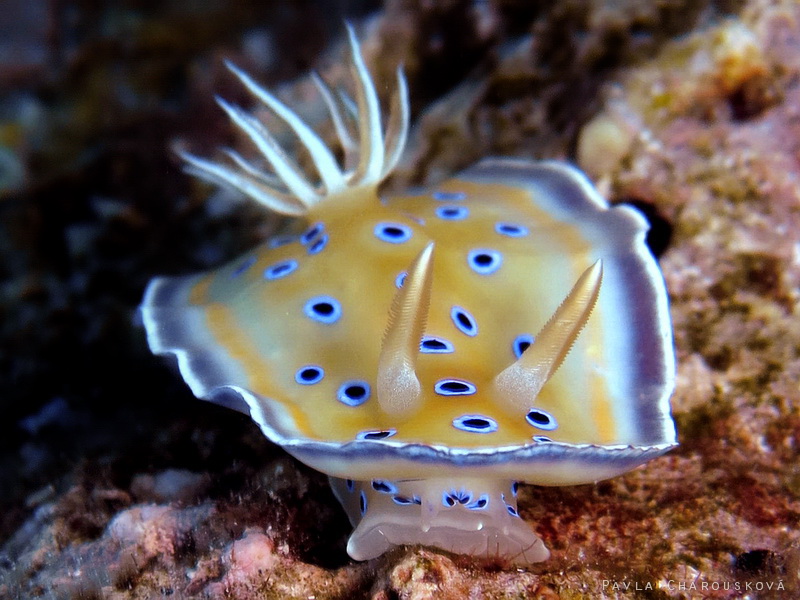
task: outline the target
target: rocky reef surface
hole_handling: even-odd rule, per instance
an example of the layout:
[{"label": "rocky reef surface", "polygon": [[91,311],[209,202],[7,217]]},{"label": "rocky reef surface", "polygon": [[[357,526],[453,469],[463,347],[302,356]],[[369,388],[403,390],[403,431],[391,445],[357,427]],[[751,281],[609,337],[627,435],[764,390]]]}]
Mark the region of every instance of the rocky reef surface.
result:
[{"label": "rocky reef surface", "polygon": [[[208,598],[452,599],[470,598],[800,598],[800,127],[800,6],[789,0],[639,2],[632,0],[373,2],[60,3],[8,0],[0,22],[0,598],[97,599]],[[214,92],[244,104],[248,100],[221,64],[228,56],[273,88],[331,140],[334,134],[305,71],[315,67],[334,83],[345,79],[341,21],[355,23],[377,80],[389,82],[399,61],[407,68],[415,127],[405,160],[386,187],[394,189],[434,182],[487,155],[562,158],[579,163],[613,203],[631,203],[645,213],[653,226],[648,242],[661,263],[670,294],[678,363],[678,385],[672,402],[681,446],[625,476],[588,486],[520,489],[519,510],[552,550],[551,560],[522,571],[423,548],[400,548],[367,563],[351,562],[344,551],[349,525],[322,476],[291,459],[242,416],[194,399],[172,372],[148,353],[134,314],[147,280],[157,273],[189,273],[214,266],[252,246],[281,223],[254,206],[183,175],[172,149],[181,145],[209,155],[222,145],[247,147],[213,103]]]}]

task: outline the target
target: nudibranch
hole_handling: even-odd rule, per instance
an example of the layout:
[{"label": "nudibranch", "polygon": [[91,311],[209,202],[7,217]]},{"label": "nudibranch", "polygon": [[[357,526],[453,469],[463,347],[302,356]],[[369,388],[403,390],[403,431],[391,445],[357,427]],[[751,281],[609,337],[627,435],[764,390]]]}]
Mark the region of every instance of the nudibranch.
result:
[{"label": "nudibranch", "polygon": [[580,171],[564,162],[487,159],[429,190],[399,195],[383,195],[378,186],[400,160],[409,127],[407,88],[400,68],[385,129],[376,92],[352,29],[348,29],[356,101],[314,76],[343,150],[342,161],[301,118],[232,63],[227,67],[263,105],[288,125],[304,147],[319,177],[312,178],[288,155],[256,116],[219,98],[218,103],[261,153],[263,165],[227,149],[228,163],[216,162],[184,153],[188,171],[237,189],[274,212],[295,217],[287,228],[237,260],[206,274],[153,279],[140,308],[152,352],[174,357],[183,378],[196,396],[249,413],[267,437],[299,460],[330,476],[332,487],[355,527],[346,550],[357,561],[376,557],[394,545],[419,544],[525,564],[547,559],[549,551],[516,510],[517,481],[538,485],[578,485],[619,475],[671,449],[677,440],[668,402],[675,382],[672,332],[663,277],[645,244],[646,220],[630,206],[609,206]]}]

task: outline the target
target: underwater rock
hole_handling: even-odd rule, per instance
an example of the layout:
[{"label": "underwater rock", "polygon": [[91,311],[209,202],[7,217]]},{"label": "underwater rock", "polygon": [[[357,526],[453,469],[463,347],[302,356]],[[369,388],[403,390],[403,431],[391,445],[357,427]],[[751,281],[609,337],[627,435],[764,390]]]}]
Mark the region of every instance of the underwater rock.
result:
[{"label": "underwater rock", "polygon": [[[153,366],[127,319],[146,281],[155,271],[189,272],[205,265],[200,240],[210,239],[230,258],[268,233],[271,226],[245,205],[219,222],[210,220],[202,203],[208,188],[188,188],[180,174],[166,170],[167,133],[143,140],[111,131],[103,146],[129,150],[60,181],[69,193],[30,191],[34,200],[4,205],[3,268],[2,366],[18,387],[3,396],[14,424],[70,389],[96,410],[95,431],[140,432],[135,449],[105,443],[103,460],[77,453],[91,473],[74,487],[80,468],[66,460],[50,471],[19,471],[18,448],[29,441],[47,445],[47,456],[72,447],[75,438],[44,427],[35,439],[15,428],[6,438],[2,492],[21,490],[1,516],[6,538],[0,559],[0,597],[222,597],[221,580],[236,584],[227,597],[407,598],[455,595],[472,589],[495,598],[527,596],[720,597],[798,598],[800,491],[800,405],[798,213],[797,117],[800,44],[800,16],[795,2],[754,0],[743,2],[692,3],[707,16],[696,24],[685,3],[609,3],[556,2],[549,11],[509,2],[492,2],[482,39],[492,40],[474,65],[474,81],[422,111],[420,132],[392,187],[449,174],[485,154],[570,157],[582,127],[596,115],[610,115],[636,135],[598,174],[611,199],[649,205],[672,229],[671,241],[660,259],[671,295],[678,356],[678,379],[674,405],[681,445],[676,451],[614,481],[571,488],[520,488],[519,509],[552,549],[550,562],[525,571],[469,562],[425,548],[403,549],[362,565],[350,565],[344,552],[345,519],[322,481],[283,455],[275,469],[276,453],[242,420],[203,410],[171,385],[171,375]],[[140,505],[129,488],[133,475],[175,468],[208,474],[213,484],[194,506]],[[99,233],[81,246],[84,259],[66,261],[58,244],[63,226],[84,219]],[[378,29],[389,26],[378,13],[364,45],[368,62],[390,74],[398,56],[381,59]],[[228,94],[201,61],[193,62],[192,101],[202,105],[210,90]],[[83,197],[120,196],[133,208],[114,217],[100,216]],[[230,132],[215,118],[198,120],[200,147],[216,147]],[[103,412],[143,402],[144,397],[160,410],[109,424]],[[274,568],[265,575],[234,560],[240,542],[246,555]],[[149,383],[126,394],[118,383],[132,372]],[[206,39],[208,56],[227,55],[225,44]],[[126,537],[113,537],[108,524],[118,517]],[[95,367],[73,368],[80,354],[92,357]],[[169,410],[193,412],[179,428]],[[107,481],[101,464],[117,464],[114,481]],[[329,530],[342,527],[327,539],[319,539],[320,521]],[[187,128],[173,119],[162,120],[186,137]],[[415,54],[413,46],[397,38],[398,51]],[[727,583],[762,587],[712,590]],[[168,49],[170,36],[153,37],[162,47]],[[449,67],[445,60],[431,72],[434,77]],[[261,477],[276,483],[259,492]],[[144,146],[154,157],[129,151]],[[309,66],[301,58],[294,74]]]}]

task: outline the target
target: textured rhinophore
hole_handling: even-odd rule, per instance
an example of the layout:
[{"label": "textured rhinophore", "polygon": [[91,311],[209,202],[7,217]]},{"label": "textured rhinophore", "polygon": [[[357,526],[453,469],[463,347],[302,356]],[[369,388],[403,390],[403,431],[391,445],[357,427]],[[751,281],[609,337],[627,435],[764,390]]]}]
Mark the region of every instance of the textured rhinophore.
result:
[{"label": "textured rhinophore", "polygon": [[397,544],[429,544],[452,551],[527,563],[545,559],[549,552],[516,510],[516,481],[549,486],[586,483],[620,474],[674,447],[675,432],[668,405],[675,377],[671,330],[663,279],[644,242],[647,223],[633,208],[609,206],[580,172],[565,163],[489,159],[432,189],[396,196],[379,194],[378,185],[400,159],[409,123],[407,93],[401,71],[385,130],[376,94],[353,34],[349,30],[357,106],[316,78],[344,150],[344,165],[296,115],[232,64],[230,69],[254,95],[294,130],[315,164],[320,180],[315,184],[277,144],[260,120],[220,99],[220,105],[252,140],[273,173],[229,150],[230,165],[184,154],[189,170],[212,181],[231,185],[274,211],[297,217],[287,230],[229,264],[206,274],[156,279],[149,286],[141,309],[152,352],[175,357],[182,375],[196,396],[247,412],[268,437],[303,462],[330,475],[334,491],[356,526],[347,548],[352,557],[366,560]]}]

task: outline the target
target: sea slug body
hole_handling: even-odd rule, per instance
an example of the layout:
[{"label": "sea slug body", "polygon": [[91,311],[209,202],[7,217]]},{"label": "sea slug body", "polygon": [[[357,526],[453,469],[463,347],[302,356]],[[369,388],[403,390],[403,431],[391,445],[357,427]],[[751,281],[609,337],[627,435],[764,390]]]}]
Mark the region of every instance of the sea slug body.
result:
[{"label": "sea slug body", "polygon": [[544,560],[550,553],[516,508],[516,482],[569,486],[619,475],[671,449],[677,441],[669,407],[675,369],[666,291],[658,266],[644,244],[647,222],[632,207],[610,207],[580,171],[563,162],[487,159],[433,188],[404,195],[383,195],[378,186],[400,160],[409,126],[407,89],[400,70],[385,128],[378,99],[352,29],[348,29],[355,84],[356,112],[317,76],[316,83],[330,111],[344,154],[344,163],[294,112],[231,63],[228,68],[259,101],[289,125],[310,155],[319,177],[315,182],[283,151],[257,117],[221,99],[218,104],[250,139],[271,171],[228,150],[229,164],[183,154],[189,170],[212,181],[234,187],[272,211],[295,217],[289,228],[233,262],[205,274],[153,279],[140,308],[152,352],[173,357],[195,396],[247,412],[268,437],[298,459],[326,474],[355,527],[347,549],[358,560],[373,558],[397,544],[422,544],[478,556],[498,556],[518,565]]}]

